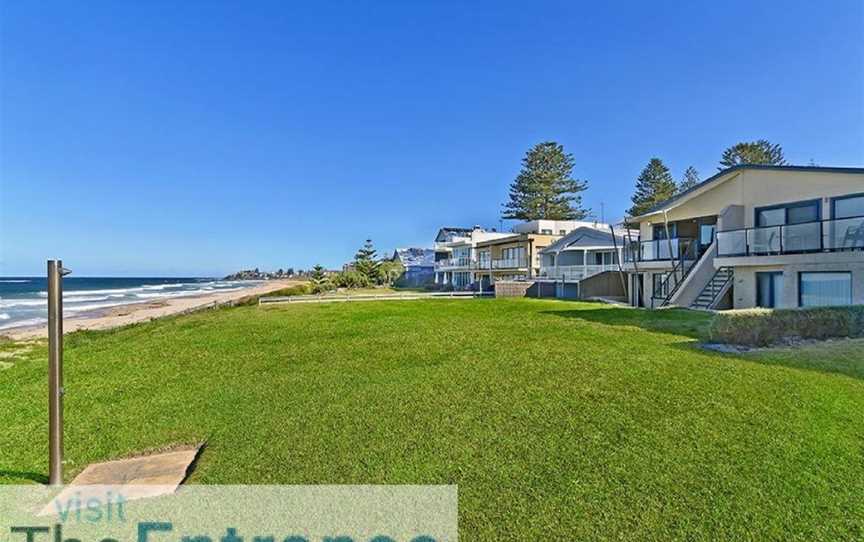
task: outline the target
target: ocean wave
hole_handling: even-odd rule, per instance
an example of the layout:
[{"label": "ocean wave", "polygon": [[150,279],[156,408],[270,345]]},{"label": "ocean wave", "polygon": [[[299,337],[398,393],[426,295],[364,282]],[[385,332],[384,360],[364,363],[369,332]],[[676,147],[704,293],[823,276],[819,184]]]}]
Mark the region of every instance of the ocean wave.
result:
[{"label": "ocean wave", "polygon": [[184,291],[166,292],[147,292],[134,294],[137,298],[146,299],[160,299],[165,298],[186,297],[198,295],[205,293],[208,293],[203,290],[182,290]]},{"label": "ocean wave", "polygon": [[0,313],[0,320],[7,320],[11,318],[11,316],[7,313]]},{"label": "ocean wave", "polygon": [[0,308],[25,307],[34,307],[43,306],[47,304],[47,300],[29,299],[8,299],[6,300],[0,300]]},{"label": "ocean wave", "polygon": [[68,312],[73,313],[92,311],[100,309],[121,306],[131,304],[128,302],[111,302],[109,303],[99,303],[89,304],[71,307],[64,307],[64,313]]},{"label": "ocean wave", "polygon": [[24,327],[35,326],[40,325],[48,321],[46,320],[48,319],[39,317],[40,318],[32,318],[9,323],[9,324],[0,325],[0,330],[10,329],[17,327]]},{"label": "ocean wave", "polygon": [[[94,302],[92,301],[105,301],[114,296],[105,296],[94,296],[89,297],[83,296],[79,297],[77,296],[66,299],[64,295],[64,301],[67,303]],[[119,297],[127,297],[124,295],[119,295]]]},{"label": "ocean wave", "polygon": [[170,288],[177,288],[181,287],[186,286],[186,283],[174,283],[172,284],[146,285],[142,287],[144,290],[162,290]]},{"label": "ocean wave", "polygon": [[31,282],[30,280],[12,279],[3,279],[5,280],[0,280],[0,283],[27,283]]},{"label": "ocean wave", "polygon": [[[64,298],[91,295],[104,295],[108,294],[121,295],[143,290],[143,287],[133,287],[129,288],[100,289],[88,290],[68,290],[63,293]],[[37,294],[41,297],[47,297],[47,291],[42,290]]]}]

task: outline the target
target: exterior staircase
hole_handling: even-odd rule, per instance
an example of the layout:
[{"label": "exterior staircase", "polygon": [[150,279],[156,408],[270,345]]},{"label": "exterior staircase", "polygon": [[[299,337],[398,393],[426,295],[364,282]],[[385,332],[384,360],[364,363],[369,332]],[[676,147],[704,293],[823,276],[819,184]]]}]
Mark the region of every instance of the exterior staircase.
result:
[{"label": "exterior staircase", "polygon": [[714,308],[718,302],[731,286],[734,275],[734,271],[732,267],[721,267],[715,272],[713,276],[704,287],[695,301],[690,306],[690,308],[704,310],[710,310]]}]

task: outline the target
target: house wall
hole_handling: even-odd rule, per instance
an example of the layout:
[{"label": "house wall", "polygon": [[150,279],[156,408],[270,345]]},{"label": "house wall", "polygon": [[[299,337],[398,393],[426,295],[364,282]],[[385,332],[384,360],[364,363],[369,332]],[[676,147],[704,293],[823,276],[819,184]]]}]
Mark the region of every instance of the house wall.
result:
[{"label": "house wall", "polygon": [[[512,235],[512,240],[498,240],[494,243],[479,243],[476,248],[477,253],[488,249],[491,254],[491,259],[495,260],[503,258],[503,251],[508,248],[513,248],[524,247],[526,256],[531,255],[531,266],[535,275],[539,270],[541,261],[539,251],[556,241],[561,236],[553,235],[527,234]],[[514,275],[517,271],[508,269],[496,269],[491,271],[495,277],[502,276]],[[478,275],[489,275],[489,270],[478,270]]]},{"label": "house wall", "polygon": [[579,299],[586,299],[596,297],[618,298],[627,299],[627,291],[622,283],[622,278],[619,272],[613,271],[607,271],[589,277],[579,282]]},{"label": "house wall", "polygon": [[[816,199],[822,199],[822,217],[828,219],[831,215],[831,197],[864,192],[864,175],[853,173],[782,170],[744,170],[734,173],[732,179],[705,189],[687,201],[670,209],[667,213],[669,222],[704,216],[719,215],[728,205],[741,205],[743,209],[743,225],[737,227],[754,227],[755,209],[759,207]],[[640,225],[642,240],[651,239],[651,224],[662,225],[664,221],[663,212],[646,218]]]},{"label": "house wall", "polygon": [[798,272],[823,271],[852,272],[852,304],[864,304],[864,252],[853,251],[834,253],[804,254],[740,258],[719,258],[715,260],[716,264],[734,267],[733,298],[733,308],[737,309],[752,308],[756,306],[756,272],[779,271],[783,273],[783,290],[778,300],[779,308],[798,308]]}]

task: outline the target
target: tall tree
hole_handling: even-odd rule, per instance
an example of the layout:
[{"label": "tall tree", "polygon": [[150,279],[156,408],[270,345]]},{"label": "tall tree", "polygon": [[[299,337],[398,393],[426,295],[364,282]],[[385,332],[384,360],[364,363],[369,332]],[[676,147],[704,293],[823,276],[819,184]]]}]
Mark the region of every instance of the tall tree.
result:
[{"label": "tall tree", "polygon": [[312,270],[310,278],[313,293],[322,293],[331,289],[331,284],[324,268],[320,265],[315,265]]},{"label": "tall tree", "polygon": [[766,140],[762,139],[754,142],[741,142],[725,150],[721,157],[719,170],[738,165],[745,164],[780,165],[786,164],[782,148],[779,144],[773,144]]},{"label": "tall tree", "polygon": [[380,264],[377,260],[377,253],[372,243],[371,239],[367,239],[364,244],[355,255],[354,260],[354,269],[358,272],[363,275],[371,282],[377,282],[378,278],[378,269]]},{"label": "tall tree", "polygon": [[582,208],[581,192],[587,189],[587,183],[571,178],[574,162],[573,155],[564,152],[563,146],[555,142],[544,142],[536,145],[528,151],[522,161],[522,168],[510,187],[509,200],[504,206],[503,218],[525,220],[547,219],[554,220],[577,220],[587,217],[588,209]]},{"label": "tall tree", "polygon": [[698,172],[693,166],[689,166],[684,172],[682,180],[679,182],[677,192],[681,193],[686,191],[698,184],[700,181],[699,177]]},{"label": "tall tree", "polygon": [[630,216],[638,216],[644,213],[653,206],[674,196],[677,190],[677,186],[668,169],[659,158],[652,158],[637,179],[635,192],[631,198],[633,205],[628,212]]}]

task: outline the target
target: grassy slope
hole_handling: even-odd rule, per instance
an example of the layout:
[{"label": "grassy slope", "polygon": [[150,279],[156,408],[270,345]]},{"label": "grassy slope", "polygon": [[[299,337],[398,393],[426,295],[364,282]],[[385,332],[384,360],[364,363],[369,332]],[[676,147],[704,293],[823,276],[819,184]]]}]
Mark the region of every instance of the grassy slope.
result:
[{"label": "grassy slope", "polygon": [[[191,481],[199,483],[358,483],[459,484],[460,529],[464,539],[532,538],[551,533],[569,539],[737,539],[832,540],[864,537],[864,342],[748,356],[723,355],[700,351],[691,344],[706,322],[706,315],[679,311],[646,312],[589,304],[531,300],[432,301],[229,308],[107,332],[79,333],[67,338],[67,469],[70,477],[90,462],[182,442],[207,440],[208,446]],[[45,470],[45,348],[40,345],[0,374],[0,417],[4,424],[0,458],[0,481],[42,480]]]}]

